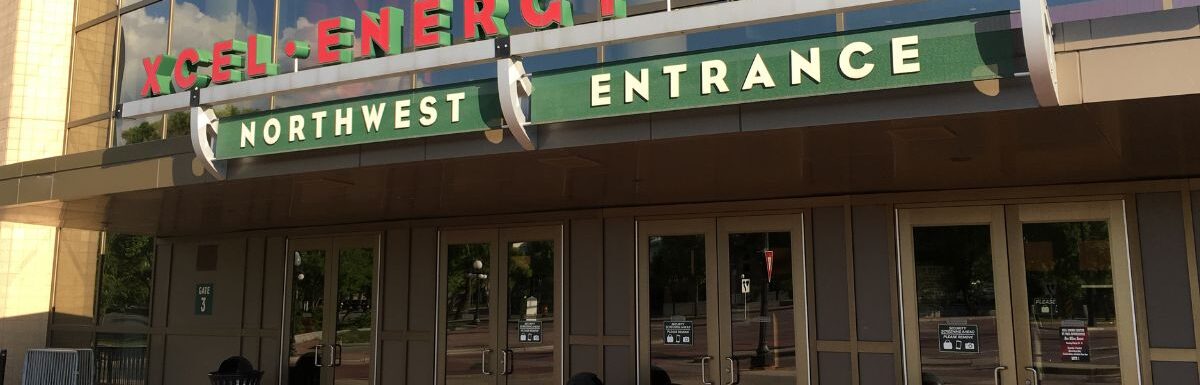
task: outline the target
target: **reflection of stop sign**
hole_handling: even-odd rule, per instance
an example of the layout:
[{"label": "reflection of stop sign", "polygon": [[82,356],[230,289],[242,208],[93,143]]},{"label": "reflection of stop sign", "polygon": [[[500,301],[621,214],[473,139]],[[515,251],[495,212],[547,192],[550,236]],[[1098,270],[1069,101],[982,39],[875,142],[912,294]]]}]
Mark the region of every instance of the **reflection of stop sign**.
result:
[{"label": "reflection of stop sign", "polygon": [[773,274],[773,268],[774,252],[771,250],[764,250],[764,254],[767,274],[767,281],[771,282]]}]

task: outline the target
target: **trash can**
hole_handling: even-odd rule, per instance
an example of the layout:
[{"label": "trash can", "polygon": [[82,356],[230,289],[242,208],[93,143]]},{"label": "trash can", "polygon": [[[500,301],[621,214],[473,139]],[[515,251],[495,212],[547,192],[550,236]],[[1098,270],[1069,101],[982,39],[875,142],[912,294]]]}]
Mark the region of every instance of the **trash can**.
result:
[{"label": "trash can", "polygon": [[222,362],[217,371],[209,373],[209,378],[212,385],[260,385],[263,372],[254,369],[251,363],[246,358],[239,356],[235,356],[227,359]]}]

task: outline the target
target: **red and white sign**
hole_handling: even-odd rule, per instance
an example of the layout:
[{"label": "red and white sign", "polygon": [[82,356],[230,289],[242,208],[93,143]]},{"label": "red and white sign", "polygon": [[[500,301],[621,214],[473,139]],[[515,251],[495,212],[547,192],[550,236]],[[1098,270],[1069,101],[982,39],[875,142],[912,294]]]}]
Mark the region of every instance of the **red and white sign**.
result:
[{"label": "red and white sign", "polygon": [[773,263],[775,255],[774,251],[770,250],[764,250],[764,255],[767,273],[767,281],[770,282],[772,281],[773,273]]}]

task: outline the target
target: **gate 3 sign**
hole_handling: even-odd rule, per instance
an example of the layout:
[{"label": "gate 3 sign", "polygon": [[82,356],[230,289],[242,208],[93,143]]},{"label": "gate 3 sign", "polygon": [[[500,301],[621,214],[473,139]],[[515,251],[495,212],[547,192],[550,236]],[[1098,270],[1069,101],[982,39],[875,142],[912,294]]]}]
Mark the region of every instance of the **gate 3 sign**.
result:
[{"label": "gate 3 sign", "polygon": [[[840,35],[814,37],[582,67],[532,75],[533,91],[529,98],[531,124],[539,124],[833,94],[993,79],[1012,75],[1014,33],[1006,16],[990,15]],[[224,159],[501,128],[500,86],[491,80],[330,102],[220,119],[215,150],[215,159]]]}]

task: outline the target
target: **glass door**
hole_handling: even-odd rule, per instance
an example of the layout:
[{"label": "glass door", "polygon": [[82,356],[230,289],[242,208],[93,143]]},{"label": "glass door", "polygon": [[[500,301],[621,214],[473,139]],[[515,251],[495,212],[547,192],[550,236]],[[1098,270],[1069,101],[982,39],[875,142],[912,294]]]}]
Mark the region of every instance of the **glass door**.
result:
[{"label": "glass door", "polygon": [[1126,294],[1131,287],[1124,221],[1124,208],[1120,201],[1045,205],[1025,205],[1009,208],[1010,216],[1017,218],[1009,227],[1013,258],[1014,295],[1017,342],[1020,351],[1019,364],[1024,370],[1019,374],[1031,384],[1120,384],[1136,378],[1137,361],[1133,331],[1132,299]]},{"label": "glass door", "polygon": [[373,383],[375,327],[376,281],[378,241],[376,236],[335,238],[295,239],[289,241],[290,273],[289,291],[291,295],[288,303],[290,328],[288,369],[286,376],[288,384],[321,385],[325,384],[356,385]]},{"label": "glass door", "polygon": [[998,206],[984,207],[962,207],[902,210],[897,213],[900,233],[901,272],[906,374],[908,384],[956,384],[971,385],[1016,384],[1016,377],[1008,278],[1009,274],[1003,208]]},{"label": "glass door", "polygon": [[440,364],[444,384],[557,384],[562,382],[561,329],[560,323],[562,268],[562,226],[449,231],[442,232],[442,302],[444,320],[441,324],[444,341]]},{"label": "glass door", "polygon": [[707,385],[721,380],[721,369],[718,332],[717,327],[719,310],[717,306],[719,296],[715,221],[711,219],[639,222],[638,261],[639,286],[638,293],[638,311],[640,383],[644,385],[654,384]]},{"label": "glass door", "polygon": [[504,303],[498,308],[505,309],[504,331],[500,336],[501,369],[500,383],[522,385],[554,385],[562,383],[562,357],[559,349],[562,334],[557,309],[561,309],[561,289],[562,265],[559,260],[563,254],[561,250],[562,226],[533,228],[501,229],[500,235],[505,254],[501,286],[506,294],[499,298]]},{"label": "glass door", "polygon": [[808,339],[796,337],[808,335],[804,318],[804,289],[802,218],[799,214],[775,216],[719,219],[718,264],[720,271],[720,328],[722,376],[722,384],[770,385],[807,383]]},{"label": "glass door", "polygon": [[807,336],[804,319],[802,215],[780,215],[756,217],[653,221],[639,222],[639,299],[640,383],[645,384],[678,384],[682,385],[741,384],[765,385],[806,383],[808,355]]},{"label": "glass door", "polygon": [[1133,303],[1128,293],[1132,291],[1122,202],[1114,201],[899,210],[898,214],[904,306],[905,355],[908,383],[961,384],[1105,384],[1136,383],[1138,362],[1133,325]]}]

